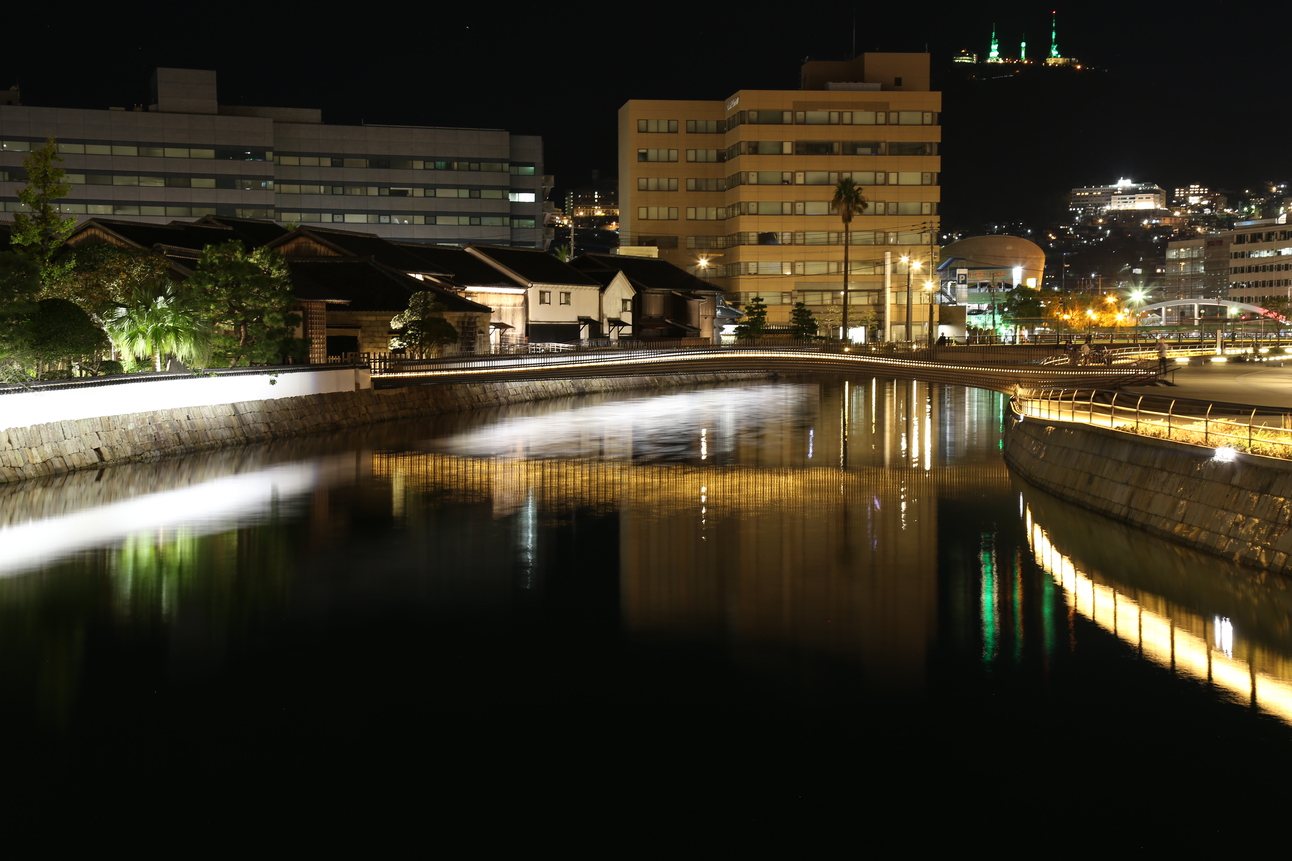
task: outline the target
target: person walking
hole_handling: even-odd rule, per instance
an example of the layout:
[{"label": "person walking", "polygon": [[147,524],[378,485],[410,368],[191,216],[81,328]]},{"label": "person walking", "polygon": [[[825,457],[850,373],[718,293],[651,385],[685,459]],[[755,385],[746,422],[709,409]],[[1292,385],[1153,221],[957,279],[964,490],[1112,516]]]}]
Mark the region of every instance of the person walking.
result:
[{"label": "person walking", "polygon": [[1159,373],[1164,375],[1167,369],[1168,359],[1167,346],[1163,337],[1159,335],[1156,344],[1159,362]]}]

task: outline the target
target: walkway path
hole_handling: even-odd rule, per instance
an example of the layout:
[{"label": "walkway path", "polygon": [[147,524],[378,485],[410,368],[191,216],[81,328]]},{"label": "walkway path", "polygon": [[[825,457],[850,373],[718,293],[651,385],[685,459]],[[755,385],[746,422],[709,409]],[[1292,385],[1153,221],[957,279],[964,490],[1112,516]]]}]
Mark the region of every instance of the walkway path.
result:
[{"label": "walkway path", "polygon": [[1292,360],[1285,367],[1273,364],[1228,363],[1197,366],[1182,365],[1166,378],[1175,385],[1165,384],[1123,387],[1123,392],[1183,398],[1262,407],[1292,409]]}]

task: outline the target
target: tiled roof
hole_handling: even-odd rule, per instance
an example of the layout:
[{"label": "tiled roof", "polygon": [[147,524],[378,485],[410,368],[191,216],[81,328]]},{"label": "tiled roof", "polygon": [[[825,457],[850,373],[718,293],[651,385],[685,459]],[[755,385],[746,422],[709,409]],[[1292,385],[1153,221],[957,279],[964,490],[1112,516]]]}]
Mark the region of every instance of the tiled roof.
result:
[{"label": "tiled roof", "polygon": [[572,261],[572,266],[589,274],[598,271],[622,271],[637,289],[671,290],[684,293],[698,291],[708,293],[718,292],[718,288],[671,263],[662,259],[612,255],[584,254]]},{"label": "tiled roof", "polygon": [[599,286],[596,282],[578,270],[542,250],[471,245],[471,249],[490,258],[516,273],[529,283],[581,286]]},{"label": "tiled roof", "polygon": [[434,267],[447,273],[455,285],[463,287],[515,287],[522,286],[511,280],[499,270],[462,248],[454,246],[443,246],[407,243],[394,243],[400,248],[424,261],[425,265]]},{"label": "tiled roof", "polygon": [[489,313],[490,309],[432,283],[419,280],[376,263],[370,258],[327,257],[323,258],[287,258],[288,268],[298,299],[311,300],[346,301],[352,311],[389,311],[393,314],[407,309],[410,297],[417,292],[433,292],[448,311]]},{"label": "tiled roof", "polygon": [[448,275],[449,273],[433,266],[404,247],[372,234],[304,226],[284,236],[278,245],[295,235],[301,235],[332,246],[354,257],[370,257],[383,265],[405,272]]}]

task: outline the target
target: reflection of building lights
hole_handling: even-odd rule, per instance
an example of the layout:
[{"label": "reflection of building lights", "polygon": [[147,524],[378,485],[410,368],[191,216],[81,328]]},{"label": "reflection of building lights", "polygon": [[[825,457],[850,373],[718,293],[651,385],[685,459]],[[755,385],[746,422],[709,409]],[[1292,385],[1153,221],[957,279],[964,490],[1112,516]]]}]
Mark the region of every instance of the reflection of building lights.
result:
[{"label": "reflection of building lights", "polygon": [[1216,617],[1213,627],[1214,649],[1207,639],[1188,631],[1189,621],[1206,630],[1208,622],[1199,618],[1175,618],[1155,612],[1123,592],[1097,582],[1079,569],[1053,545],[1044,529],[1034,522],[1030,508],[1025,512],[1025,526],[1029,545],[1038,563],[1064,592],[1068,603],[1074,610],[1138,649],[1144,657],[1179,674],[1209,682],[1211,686],[1292,724],[1292,681],[1258,669],[1249,662],[1234,659],[1234,629],[1228,618]]}]

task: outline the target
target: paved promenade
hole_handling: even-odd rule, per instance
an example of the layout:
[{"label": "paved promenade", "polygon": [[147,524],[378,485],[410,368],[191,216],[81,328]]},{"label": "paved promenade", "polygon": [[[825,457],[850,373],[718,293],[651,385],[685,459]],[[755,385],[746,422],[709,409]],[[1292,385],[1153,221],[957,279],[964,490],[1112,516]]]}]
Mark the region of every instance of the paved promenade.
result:
[{"label": "paved promenade", "polygon": [[1163,384],[1124,387],[1121,391],[1185,398],[1280,409],[1292,409],[1292,360],[1288,360],[1286,368],[1274,364],[1246,363],[1216,363],[1194,367],[1177,361],[1178,369],[1165,377],[1175,385]]}]

